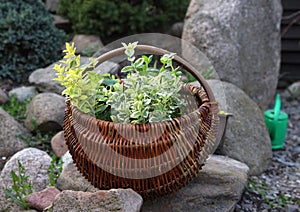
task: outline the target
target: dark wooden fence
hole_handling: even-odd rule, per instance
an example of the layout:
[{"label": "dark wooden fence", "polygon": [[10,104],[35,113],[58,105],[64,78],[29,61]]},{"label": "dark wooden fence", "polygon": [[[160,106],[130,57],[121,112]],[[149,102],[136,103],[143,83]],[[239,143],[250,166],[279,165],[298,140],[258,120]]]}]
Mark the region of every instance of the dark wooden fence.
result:
[{"label": "dark wooden fence", "polygon": [[300,79],[300,0],[282,0],[283,10],[284,8],[283,15],[281,25],[282,44],[281,57],[281,67],[280,72],[281,76],[280,81],[284,81],[289,83],[294,82]]}]

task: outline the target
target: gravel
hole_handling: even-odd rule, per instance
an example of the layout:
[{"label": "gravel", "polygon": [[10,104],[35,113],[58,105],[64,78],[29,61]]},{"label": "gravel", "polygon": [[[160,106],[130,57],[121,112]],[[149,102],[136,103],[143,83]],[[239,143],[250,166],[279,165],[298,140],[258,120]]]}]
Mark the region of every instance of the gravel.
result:
[{"label": "gravel", "polygon": [[[280,91],[277,92],[281,94],[281,109],[289,115],[288,128],[284,148],[279,150],[273,151],[273,157],[272,162],[268,170],[259,176],[254,176],[249,179],[247,188],[245,190],[241,200],[237,205],[235,209],[236,212],[244,211],[242,212],[268,211],[275,212],[279,211],[296,212],[300,211],[300,134],[300,97],[293,99],[290,96],[288,92]],[[274,107],[270,104],[270,108]]]}]

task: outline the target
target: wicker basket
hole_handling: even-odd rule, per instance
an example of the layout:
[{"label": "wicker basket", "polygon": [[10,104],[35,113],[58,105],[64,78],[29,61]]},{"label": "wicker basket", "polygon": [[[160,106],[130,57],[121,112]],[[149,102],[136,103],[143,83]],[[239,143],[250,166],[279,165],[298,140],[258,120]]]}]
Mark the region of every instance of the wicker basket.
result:
[{"label": "wicker basket", "polygon": [[[123,124],[99,120],[95,118],[83,113],[66,101],[66,106],[64,124],[64,133],[66,142],[75,164],[84,177],[90,181],[94,186],[100,189],[121,188],[131,188],[142,195],[145,198],[152,198],[161,195],[172,193],[176,191],[185,185],[197,175],[216,143],[216,138],[219,120],[218,115],[218,107],[211,90],[206,82],[191,65],[176,55],[174,60],[182,66],[188,71],[199,81],[201,86],[184,85],[181,92],[182,98],[185,98],[187,103],[185,114],[178,118],[167,121],[145,124]],[[97,58],[99,64],[106,60],[124,53],[125,48],[119,48],[111,51]],[[138,45],[135,50],[146,51],[153,54],[161,55],[169,52],[152,46]]]}]

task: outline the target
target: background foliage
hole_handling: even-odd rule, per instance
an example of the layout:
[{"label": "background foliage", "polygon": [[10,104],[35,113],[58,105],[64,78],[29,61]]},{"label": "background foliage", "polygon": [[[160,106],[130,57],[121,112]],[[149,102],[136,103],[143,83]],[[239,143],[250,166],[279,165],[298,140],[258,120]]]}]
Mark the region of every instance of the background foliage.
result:
[{"label": "background foliage", "polygon": [[59,13],[71,21],[74,33],[79,34],[95,34],[104,39],[112,35],[127,35],[144,32],[153,32],[157,30],[163,30],[169,26],[172,23],[183,20],[190,0],[108,0],[59,0]]},{"label": "background foliage", "polygon": [[0,0],[0,78],[4,78],[8,77],[19,81],[32,71],[45,66],[60,58],[59,52],[66,38],[65,33],[54,26],[53,19],[46,9],[44,3],[40,0],[12,0],[8,1],[4,0]]}]

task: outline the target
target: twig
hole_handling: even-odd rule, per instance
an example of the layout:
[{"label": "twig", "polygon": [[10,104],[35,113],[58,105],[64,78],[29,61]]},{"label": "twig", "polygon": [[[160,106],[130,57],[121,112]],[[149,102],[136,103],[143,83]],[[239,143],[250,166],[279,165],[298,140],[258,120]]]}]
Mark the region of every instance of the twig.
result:
[{"label": "twig", "polygon": [[[282,17],[282,20],[287,20],[291,18],[294,18],[290,23],[289,23],[287,27],[285,27],[281,33],[281,37],[283,37],[292,26],[296,23],[300,21],[300,10],[288,16]],[[293,17],[297,17],[295,18]]]}]

